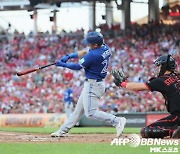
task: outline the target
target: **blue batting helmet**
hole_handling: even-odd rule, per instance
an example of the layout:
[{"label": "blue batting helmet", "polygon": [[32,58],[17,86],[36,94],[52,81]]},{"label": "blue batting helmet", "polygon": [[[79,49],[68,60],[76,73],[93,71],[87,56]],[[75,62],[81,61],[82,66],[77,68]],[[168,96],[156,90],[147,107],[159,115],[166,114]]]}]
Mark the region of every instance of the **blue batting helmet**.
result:
[{"label": "blue batting helmet", "polygon": [[90,44],[95,44],[102,45],[104,42],[103,35],[101,33],[94,31],[92,32],[90,32],[86,35],[84,41],[83,39],[83,44],[87,44],[85,45]]}]

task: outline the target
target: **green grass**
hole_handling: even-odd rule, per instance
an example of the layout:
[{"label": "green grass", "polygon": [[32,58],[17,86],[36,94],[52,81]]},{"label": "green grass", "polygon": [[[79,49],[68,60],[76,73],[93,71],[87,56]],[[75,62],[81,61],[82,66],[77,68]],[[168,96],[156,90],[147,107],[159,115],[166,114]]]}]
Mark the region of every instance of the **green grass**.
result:
[{"label": "green grass", "polygon": [[[73,143],[63,144],[52,143],[48,144],[44,143],[45,144],[35,143],[31,144],[23,143],[7,144],[3,143],[1,144],[0,145],[0,153],[3,154],[141,154],[150,154],[150,147],[148,146],[142,146],[134,148],[128,146],[112,146],[109,144],[88,144],[90,143],[82,144],[71,144]],[[161,154],[163,154],[162,151]]]},{"label": "green grass", "polygon": [[[39,143],[32,143],[28,142],[30,143],[0,143],[0,154],[148,154],[152,154],[152,152],[150,153],[150,146],[139,146],[135,148],[131,147],[128,145],[122,146],[124,145],[112,145],[111,147],[110,143],[64,143],[60,142],[43,143],[37,142]],[[75,134],[86,133],[90,134],[91,133],[116,133],[116,132],[115,128],[109,127],[74,127],[70,132],[70,133]],[[20,132],[33,133],[39,133],[43,134],[45,133],[49,133],[49,134],[57,130],[58,128],[51,127],[45,128],[21,128],[23,127],[18,128],[14,127],[15,128],[0,128],[0,131]],[[125,128],[124,133],[139,133],[140,129],[141,128]],[[175,146],[179,148],[177,149],[180,150],[180,146]],[[167,152],[166,153],[160,152],[162,154],[167,154]],[[166,148],[168,148],[167,145]]]},{"label": "green grass", "polygon": [[[70,130],[70,133],[75,134],[111,134],[111,133],[115,134],[116,132],[115,128],[111,127],[75,127]],[[33,133],[41,133],[46,134],[46,133],[48,134],[53,132],[59,129],[58,127],[49,127],[45,128],[39,127],[13,127],[1,128],[0,126],[0,131],[18,132]],[[140,128],[125,128],[124,133],[138,133],[140,132]]]}]

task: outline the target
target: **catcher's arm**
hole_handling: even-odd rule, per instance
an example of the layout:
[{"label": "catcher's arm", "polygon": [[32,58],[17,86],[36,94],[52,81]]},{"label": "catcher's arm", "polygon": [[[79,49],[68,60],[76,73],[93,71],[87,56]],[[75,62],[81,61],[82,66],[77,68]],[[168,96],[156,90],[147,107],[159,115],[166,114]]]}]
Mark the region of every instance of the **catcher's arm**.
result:
[{"label": "catcher's arm", "polygon": [[125,88],[129,90],[137,91],[144,90],[149,90],[146,84],[144,83],[128,82],[127,83]]},{"label": "catcher's arm", "polygon": [[137,91],[144,90],[149,90],[146,84],[144,83],[129,82],[128,83],[127,78],[122,70],[113,69],[112,72],[111,72],[114,78],[114,84],[115,82],[116,86],[120,86],[125,88],[129,90]]}]

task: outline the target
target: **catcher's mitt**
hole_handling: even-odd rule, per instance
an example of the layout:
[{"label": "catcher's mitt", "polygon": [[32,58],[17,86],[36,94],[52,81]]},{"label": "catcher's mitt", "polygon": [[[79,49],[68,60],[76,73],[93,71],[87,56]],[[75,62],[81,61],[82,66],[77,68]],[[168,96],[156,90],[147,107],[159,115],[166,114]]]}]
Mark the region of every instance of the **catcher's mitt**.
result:
[{"label": "catcher's mitt", "polygon": [[112,74],[114,78],[114,83],[117,85],[115,86],[120,86],[122,82],[125,82],[127,78],[122,70],[114,69],[111,71],[111,75]]}]

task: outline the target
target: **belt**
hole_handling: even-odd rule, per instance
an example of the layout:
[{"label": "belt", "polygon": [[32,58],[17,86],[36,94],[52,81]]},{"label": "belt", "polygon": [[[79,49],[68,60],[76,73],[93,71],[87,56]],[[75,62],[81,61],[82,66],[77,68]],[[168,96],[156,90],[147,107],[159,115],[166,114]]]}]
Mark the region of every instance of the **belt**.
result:
[{"label": "belt", "polygon": [[90,81],[91,80],[92,81],[93,80],[97,82],[102,82],[104,80],[102,79],[90,79],[86,78],[85,81]]}]

